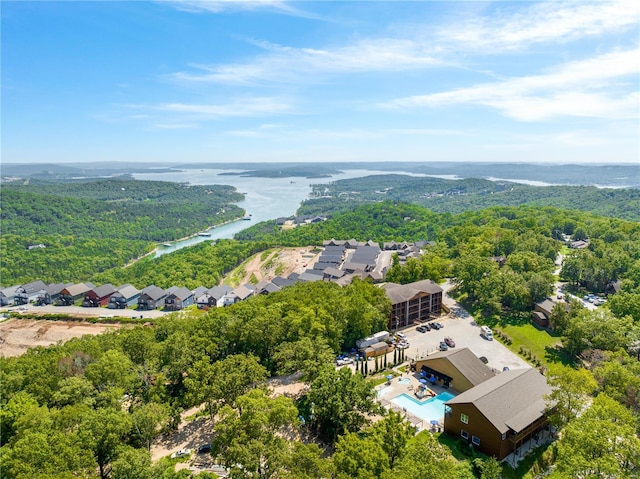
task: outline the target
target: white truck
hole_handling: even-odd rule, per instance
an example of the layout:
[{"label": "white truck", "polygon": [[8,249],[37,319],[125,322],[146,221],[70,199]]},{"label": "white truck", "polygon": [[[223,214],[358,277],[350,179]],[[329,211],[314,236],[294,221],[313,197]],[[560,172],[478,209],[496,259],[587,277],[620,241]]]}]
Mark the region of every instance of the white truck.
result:
[{"label": "white truck", "polygon": [[364,349],[374,344],[379,342],[383,342],[389,339],[390,335],[388,331],[380,331],[368,337],[356,341],[356,345],[358,349]]}]

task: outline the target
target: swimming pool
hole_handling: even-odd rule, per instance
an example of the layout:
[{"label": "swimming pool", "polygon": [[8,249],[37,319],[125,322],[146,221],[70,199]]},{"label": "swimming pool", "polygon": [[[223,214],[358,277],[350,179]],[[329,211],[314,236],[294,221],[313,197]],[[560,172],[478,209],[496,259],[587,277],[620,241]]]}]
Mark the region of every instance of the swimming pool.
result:
[{"label": "swimming pool", "polygon": [[438,420],[444,416],[444,403],[456,396],[448,392],[443,392],[426,401],[421,402],[406,394],[402,394],[391,399],[390,401],[404,409],[415,416],[425,421]]}]

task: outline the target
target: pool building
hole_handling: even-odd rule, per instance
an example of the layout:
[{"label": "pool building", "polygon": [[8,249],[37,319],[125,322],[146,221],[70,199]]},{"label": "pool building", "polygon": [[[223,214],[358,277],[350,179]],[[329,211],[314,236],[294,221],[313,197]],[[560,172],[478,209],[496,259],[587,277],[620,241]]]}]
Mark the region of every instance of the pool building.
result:
[{"label": "pool building", "polygon": [[535,369],[528,368],[515,370],[505,371],[451,399],[446,402],[447,411],[444,421],[444,431],[449,435],[463,438],[480,451],[501,461],[513,452],[517,452],[526,441],[538,441],[539,436],[548,428],[547,410],[554,405],[546,399],[551,392],[551,388],[547,383],[546,378]]},{"label": "pool building", "polygon": [[422,401],[415,398],[417,389],[414,385],[407,387],[407,392],[394,388],[385,388],[385,399],[381,398],[381,402],[391,408],[405,413],[408,419],[420,430],[432,424],[433,430],[443,427],[445,433],[465,440],[476,449],[499,460],[507,458],[511,454],[518,455],[526,442],[530,446],[548,430],[547,411],[554,406],[546,399],[551,391],[544,376],[534,369],[529,368],[505,371],[497,375],[468,349],[464,348],[435,353],[412,364],[415,369],[414,384],[421,378],[418,388],[426,382],[430,389],[439,393],[434,397]]}]

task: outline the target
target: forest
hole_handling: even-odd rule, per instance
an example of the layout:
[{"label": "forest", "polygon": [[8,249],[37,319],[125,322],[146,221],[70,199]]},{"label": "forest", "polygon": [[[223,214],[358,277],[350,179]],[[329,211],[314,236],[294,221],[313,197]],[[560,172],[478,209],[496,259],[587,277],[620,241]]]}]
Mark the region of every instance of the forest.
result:
[{"label": "forest", "polygon": [[[417,205],[385,202],[366,204],[320,223],[281,232],[272,222],[251,227],[237,240],[201,245],[151,261],[140,261],[132,268],[110,270],[94,277],[106,280],[208,285],[218,281],[226,267],[259,250],[274,245],[313,245],[331,237],[378,241],[427,240],[435,242],[420,259],[394,264],[388,279],[401,283],[427,278],[439,281],[449,277],[457,286],[455,294],[481,323],[514,331],[529,331],[531,304],[549,293],[558,251],[566,255],[563,277],[576,293],[599,292],[614,280],[622,287],[603,307],[591,312],[575,303],[553,311],[554,334],[560,345],[538,358],[554,389],[551,397],[559,404],[550,418],[560,432],[559,438],[519,471],[428,432],[417,434],[398,414],[382,412],[374,400],[373,378],[332,366],[336,354],[351,347],[356,339],[386,326],[390,303],[383,291],[371,283],[357,280],[343,288],[329,282],[302,283],[228,307],[168,316],[149,325],[125,328],[117,332],[74,340],[47,348],[36,348],[21,357],[0,360],[1,405],[0,466],[2,478],[192,478],[190,470],[175,471],[176,458],[151,462],[149,448],[160,433],[177,428],[182,411],[200,404],[213,421],[214,437],[210,453],[237,478],[332,478],[381,479],[443,476],[462,479],[533,478],[546,471],[551,479],[594,477],[637,478],[640,453],[640,223],[551,207],[497,207],[455,215],[435,213]],[[270,397],[267,378],[298,371],[309,390],[299,398]],[[589,240],[586,250],[568,250],[561,235]],[[550,332],[533,330],[528,348]],[[489,257],[504,256],[504,267]]]},{"label": "forest", "polygon": [[533,206],[552,206],[566,209],[588,211],[600,215],[636,221],[640,220],[640,189],[624,189],[598,188],[594,186],[532,186],[504,181],[492,181],[474,178],[451,180],[436,178],[389,174],[334,181],[328,184],[313,185],[313,197],[303,202],[297,214],[304,215],[327,215],[351,209],[353,205],[387,200],[411,203],[423,206],[435,212],[459,213],[497,206],[515,206],[523,204]]},{"label": "forest", "polygon": [[[240,218],[245,212],[235,204],[244,197],[229,186],[196,186],[169,182],[139,181],[126,179],[90,180],[62,182],[47,182],[31,179],[23,182],[4,183],[1,194],[2,236],[0,240],[0,249],[3,259],[0,271],[2,284],[6,286],[40,279],[47,282],[88,280],[91,275],[125,264],[153,250],[156,242],[171,241],[195,234],[204,228]],[[47,247],[28,250],[29,246],[39,244]]]}]

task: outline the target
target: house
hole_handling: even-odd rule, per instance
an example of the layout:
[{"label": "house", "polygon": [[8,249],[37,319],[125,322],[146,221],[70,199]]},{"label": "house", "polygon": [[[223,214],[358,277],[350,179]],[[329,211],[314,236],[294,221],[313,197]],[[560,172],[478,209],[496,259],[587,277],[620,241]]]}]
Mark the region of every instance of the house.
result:
[{"label": "house", "polygon": [[216,286],[206,290],[204,294],[200,296],[196,299],[198,309],[207,309],[213,307],[221,307],[225,305],[225,296],[232,292],[232,288],[227,285],[223,285],[221,286]]},{"label": "house", "polygon": [[166,291],[154,285],[150,285],[142,290],[137,302],[139,310],[151,310],[159,308],[164,306],[164,300],[167,294]]},{"label": "house", "polygon": [[166,295],[164,301],[164,309],[170,311],[178,311],[183,309],[195,303],[192,291],[184,287],[179,288],[177,287],[172,290],[167,290]]},{"label": "house", "polygon": [[489,260],[498,264],[499,268],[501,268],[506,264],[507,258],[504,256],[491,256],[490,255]]},{"label": "house", "polygon": [[85,293],[95,287],[92,283],[80,283],[78,284],[73,284],[66,287],[61,290],[57,300],[55,300],[55,304],[62,306],[68,306],[72,305],[77,301],[84,297]]},{"label": "house", "polygon": [[131,308],[136,305],[142,292],[130,284],[126,284],[116,288],[115,292],[109,297],[108,308],[111,309],[126,309]]},{"label": "house", "polygon": [[278,286],[280,289],[293,285],[297,281],[288,278],[284,278],[280,276],[275,276],[271,281],[274,285]]},{"label": "house", "polygon": [[255,289],[254,294],[267,294],[279,291],[281,288],[271,282],[263,280],[256,284],[256,288]]},{"label": "house", "polygon": [[416,360],[414,367],[416,371],[421,372],[427,378],[434,378],[441,381],[444,385],[462,393],[495,376],[495,373],[484,363],[468,348],[462,348],[460,349],[451,349],[430,354],[427,358]]},{"label": "house", "polygon": [[619,293],[621,290],[621,283],[620,279],[615,281],[611,281],[607,284],[605,289],[605,293],[609,295]]},{"label": "house", "polygon": [[110,297],[116,290],[114,286],[110,284],[106,284],[95,288],[91,289],[85,293],[82,305],[84,307],[101,307],[107,305]]},{"label": "house", "polygon": [[323,272],[323,279],[328,280],[336,280],[343,277],[346,273],[343,271],[334,267],[328,267],[330,268],[326,268]]},{"label": "house", "polygon": [[4,288],[0,290],[0,306],[4,306],[14,304],[15,300],[15,295],[18,288],[20,288],[20,285],[15,285],[10,287]]},{"label": "house", "polygon": [[72,284],[58,283],[54,283],[56,284],[51,284],[46,287],[45,291],[36,298],[35,304],[39,306],[52,304],[59,298],[61,293],[64,288]]},{"label": "house", "polygon": [[324,276],[322,271],[314,270],[310,270],[308,269],[299,275],[297,280],[303,282],[310,282],[323,280],[323,276]]},{"label": "house", "polygon": [[237,302],[242,301],[253,295],[255,287],[252,285],[246,284],[238,287],[234,289],[229,293],[225,295],[224,300],[224,306],[228,306]]},{"label": "house", "polygon": [[36,300],[39,295],[44,294],[46,287],[45,283],[39,280],[34,282],[19,286],[15,291],[14,300],[15,305],[24,305]]},{"label": "house", "polygon": [[196,299],[200,297],[206,293],[209,288],[208,288],[204,286],[200,286],[191,292],[194,294],[194,299]]},{"label": "house", "polygon": [[421,321],[430,319],[441,314],[442,306],[443,289],[431,280],[423,280],[417,282],[401,285],[393,283],[388,283],[383,286],[387,295],[391,301],[392,307],[389,319],[389,328],[393,330],[411,325],[415,321]]},{"label": "house", "polygon": [[550,323],[548,317],[543,313],[539,311],[534,311],[532,314],[532,318],[533,322],[540,326],[544,328],[548,328]]},{"label": "house", "polygon": [[576,240],[578,241],[572,241],[569,246],[570,248],[575,249],[584,249],[588,247],[589,243],[586,241],[580,240]]},{"label": "house", "polygon": [[531,438],[536,438],[547,426],[546,412],[550,403],[545,399],[551,392],[551,388],[547,383],[546,378],[533,368],[506,371],[483,382],[451,399],[445,403],[444,432],[454,437],[460,437],[472,444],[474,448],[489,456],[494,456],[500,461],[520,447],[525,442]]},{"label": "house", "polygon": [[344,248],[346,241],[342,240],[337,240],[333,238],[330,240],[325,240],[323,241],[323,245],[324,247],[333,246],[338,246]]}]

